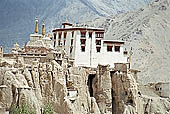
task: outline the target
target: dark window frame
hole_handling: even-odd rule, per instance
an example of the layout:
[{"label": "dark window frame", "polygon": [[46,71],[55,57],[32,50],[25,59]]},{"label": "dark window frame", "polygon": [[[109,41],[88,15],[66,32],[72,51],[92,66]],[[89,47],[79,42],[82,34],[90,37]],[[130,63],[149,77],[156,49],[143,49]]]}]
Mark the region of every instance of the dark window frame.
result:
[{"label": "dark window frame", "polygon": [[54,34],[54,40],[56,40],[56,34]]},{"label": "dark window frame", "polygon": [[101,40],[96,40],[96,45],[101,45]]},{"label": "dark window frame", "polygon": [[61,44],[61,40],[58,40],[58,46],[62,45]]},{"label": "dark window frame", "polygon": [[66,40],[64,40],[64,45],[66,45]]},{"label": "dark window frame", "polygon": [[85,52],[85,46],[81,46],[81,52]]},{"label": "dark window frame", "polygon": [[113,46],[107,46],[107,52],[112,52],[113,50]]},{"label": "dark window frame", "polygon": [[59,32],[58,34],[58,38],[61,39],[62,35],[62,32]]},{"label": "dark window frame", "polygon": [[92,32],[89,32],[89,38],[92,38]]},{"label": "dark window frame", "polygon": [[120,52],[120,46],[114,46],[115,53],[116,52]]},{"label": "dark window frame", "polygon": [[86,43],[86,39],[80,39],[80,41],[81,45],[85,45]]},{"label": "dark window frame", "polygon": [[67,32],[64,32],[64,38],[66,38],[67,34]]},{"label": "dark window frame", "polygon": [[98,53],[100,53],[101,49],[101,47],[96,47],[97,54]]},{"label": "dark window frame", "polygon": [[74,31],[72,31],[72,37],[74,37]]},{"label": "dark window frame", "polygon": [[74,39],[71,39],[71,45],[73,45],[73,43]]},{"label": "dark window frame", "polygon": [[70,53],[72,53],[73,49],[72,45],[70,48]]},{"label": "dark window frame", "polygon": [[81,37],[86,37],[86,32],[81,32]]}]

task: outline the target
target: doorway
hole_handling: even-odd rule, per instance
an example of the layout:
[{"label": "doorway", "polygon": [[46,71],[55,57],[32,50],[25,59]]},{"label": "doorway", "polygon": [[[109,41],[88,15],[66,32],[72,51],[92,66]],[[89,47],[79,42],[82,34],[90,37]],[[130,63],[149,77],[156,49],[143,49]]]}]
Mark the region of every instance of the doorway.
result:
[{"label": "doorway", "polygon": [[93,92],[93,79],[95,78],[95,74],[91,74],[88,76],[88,80],[87,84],[89,89],[90,97],[94,97]]}]

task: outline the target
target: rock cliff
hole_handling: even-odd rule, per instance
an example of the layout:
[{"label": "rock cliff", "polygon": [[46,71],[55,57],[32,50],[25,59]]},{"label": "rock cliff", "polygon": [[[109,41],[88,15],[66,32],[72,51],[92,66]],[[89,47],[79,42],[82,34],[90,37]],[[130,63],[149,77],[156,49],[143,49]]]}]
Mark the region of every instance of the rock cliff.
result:
[{"label": "rock cliff", "polygon": [[168,114],[170,109],[170,103],[168,99],[162,98],[157,95],[153,92],[147,87],[138,84],[136,80],[137,76],[135,70],[125,69],[110,69],[108,65],[104,66],[100,64],[97,69],[78,67],[71,67],[68,63],[66,58],[63,58],[62,64],[58,64],[58,62],[54,60],[43,62],[37,61],[39,60],[32,61],[29,65],[17,60],[14,66],[12,67],[7,64],[0,67],[0,114],[9,113],[14,105],[21,106],[25,103],[29,104],[35,110],[37,114],[43,113],[45,105],[48,103],[52,104],[55,113],[60,114],[122,114],[163,114]]}]

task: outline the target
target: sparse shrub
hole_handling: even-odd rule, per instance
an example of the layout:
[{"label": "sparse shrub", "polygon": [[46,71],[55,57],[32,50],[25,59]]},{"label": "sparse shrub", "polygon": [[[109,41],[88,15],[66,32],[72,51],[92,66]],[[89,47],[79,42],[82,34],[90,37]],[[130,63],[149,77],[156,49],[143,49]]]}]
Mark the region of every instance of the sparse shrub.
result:
[{"label": "sparse shrub", "polygon": [[44,114],[54,114],[54,109],[52,104],[51,103],[47,103],[44,108],[43,113]]},{"label": "sparse shrub", "polygon": [[24,104],[20,106],[13,105],[10,111],[10,114],[36,114],[36,113],[35,109],[31,108],[29,105],[25,104]]}]

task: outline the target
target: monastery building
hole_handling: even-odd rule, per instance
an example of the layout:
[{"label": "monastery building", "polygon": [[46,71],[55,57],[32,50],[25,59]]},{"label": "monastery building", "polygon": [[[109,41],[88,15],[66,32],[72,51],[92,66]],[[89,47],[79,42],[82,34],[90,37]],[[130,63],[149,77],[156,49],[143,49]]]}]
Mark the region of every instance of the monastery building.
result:
[{"label": "monastery building", "polygon": [[98,64],[106,65],[108,64],[111,66],[109,67],[114,67],[114,63],[127,63],[127,53],[123,48],[124,42],[122,41],[110,40],[106,40],[104,37],[104,29],[100,28],[84,27],[75,27],[71,24],[67,22],[63,23],[62,24],[62,28],[58,28],[53,30],[54,37],[53,38],[54,47],[63,47],[67,53],[70,59],[71,59],[74,61],[74,65],[77,66],[81,66],[97,68]]}]

